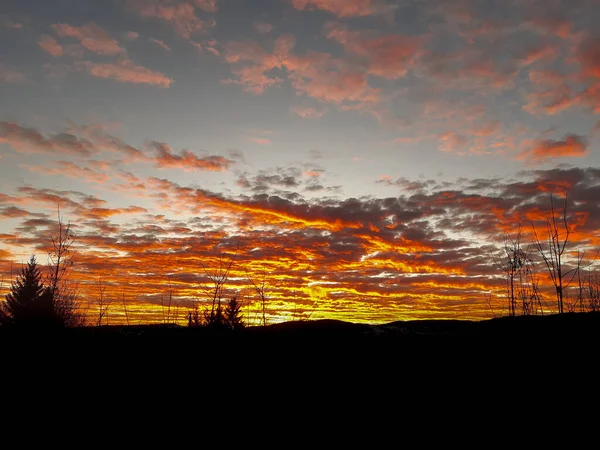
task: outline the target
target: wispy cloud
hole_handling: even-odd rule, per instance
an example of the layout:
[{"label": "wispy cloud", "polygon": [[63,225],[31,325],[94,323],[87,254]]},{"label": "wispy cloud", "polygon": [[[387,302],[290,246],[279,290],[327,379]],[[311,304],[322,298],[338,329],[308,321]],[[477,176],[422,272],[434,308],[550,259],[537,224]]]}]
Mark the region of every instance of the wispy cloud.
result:
[{"label": "wispy cloud", "polygon": [[[131,10],[142,18],[155,19],[161,20],[171,26],[177,34],[187,39],[189,39],[193,34],[205,31],[211,24],[211,22],[204,21],[197,16],[194,4],[187,2],[171,3],[167,3],[156,0],[126,0],[128,6]],[[216,11],[216,2],[195,0],[195,4],[206,11]]]},{"label": "wispy cloud", "polygon": [[79,40],[81,45],[88,50],[103,55],[116,55],[124,52],[123,48],[119,46],[118,42],[108,34],[105,30],[92,22],[78,27],[63,23],[54,25],[52,27],[59,37],[71,37]]},{"label": "wispy cloud", "polygon": [[86,157],[92,155],[98,151],[96,147],[89,141],[68,133],[58,133],[46,137],[36,130],[32,128],[23,127],[15,123],[7,122],[0,122],[0,141],[11,145],[16,151],[24,153],[57,154],[68,154]]},{"label": "wispy cloud", "polygon": [[376,0],[291,0],[292,5],[298,10],[313,9],[318,9],[330,12],[341,18],[347,17],[368,16],[390,10],[382,1]]},{"label": "wispy cloud", "polygon": [[178,168],[187,171],[193,171],[197,170],[206,171],[226,171],[236,162],[221,156],[212,155],[200,157],[188,150],[183,150],[178,154],[174,153],[172,149],[167,144],[158,142],[152,142],[151,145],[156,151],[157,155],[154,161],[156,167],[163,168]]},{"label": "wispy cloud", "polygon": [[159,72],[134,64],[131,60],[124,59],[114,63],[96,63],[88,61],[82,63],[83,67],[92,75],[96,77],[115,80],[121,82],[152,85],[163,88],[168,88],[173,83],[172,79]]},{"label": "wispy cloud", "polygon": [[290,111],[295,114],[302,118],[307,119],[318,119],[324,117],[328,112],[324,109],[320,109],[313,107],[296,106],[291,108],[290,107]]},{"label": "wispy cloud", "polygon": [[169,46],[162,41],[157,39],[151,38],[150,37],[150,41],[161,47],[165,50],[171,52],[172,50]]},{"label": "wispy cloud", "polygon": [[27,81],[27,77],[25,73],[18,69],[14,67],[1,63],[0,64],[0,81],[11,84],[18,84]]}]

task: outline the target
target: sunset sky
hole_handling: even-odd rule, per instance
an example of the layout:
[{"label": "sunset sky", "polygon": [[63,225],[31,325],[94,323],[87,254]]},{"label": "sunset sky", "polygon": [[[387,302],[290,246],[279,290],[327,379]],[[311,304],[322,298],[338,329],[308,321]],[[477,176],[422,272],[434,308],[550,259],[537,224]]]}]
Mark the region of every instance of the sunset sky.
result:
[{"label": "sunset sky", "polygon": [[[506,231],[513,232],[520,223],[526,234],[533,223],[543,229],[552,194],[561,197],[568,193],[573,246],[593,255],[600,242],[600,0],[2,0],[0,7],[0,275],[4,294],[12,277],[33,252],[45,265],[48,245],[56,228],[57,206],[65,222],[72,222],[77,252],[71,278],[79,283],[80,297],[93,314],[99,280],[111,300],[109,323],[124,322],[123,297],[134,322],[162,321],[162,305],[171,288],[181,323],[194,302],[205,305],[207,276],[237,252],[225,293],[244,299],[248,322],[257,317],[258,306],[248,278],[267,283],[269,323],[310,317],[369,322],[430,318],[485,319],[504,309],[502,280],[491,259]],[[549,291],[546,300],[551,309],[556,305]]]}]

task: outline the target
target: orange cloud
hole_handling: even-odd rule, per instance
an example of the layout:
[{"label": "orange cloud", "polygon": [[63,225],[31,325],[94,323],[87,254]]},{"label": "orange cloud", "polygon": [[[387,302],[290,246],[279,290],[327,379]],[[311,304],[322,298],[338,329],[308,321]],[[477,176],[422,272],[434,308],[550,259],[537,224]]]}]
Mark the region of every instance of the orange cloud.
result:
[{"label": "orange cloud", "polygon": [[142,66],[138,66],[129,60],[121,60],[116,63],[102,63],[84,62],[83,65],[91,75],[101,78],[109,79],[113,79],[120,82],[136,83],[141,84],[148,84],[164,88],[168,88],[173,81],[160,72],[153,71]]},{"label": "orange cloud", "polygon": [[[161,20],[167,23],[181,36],[188,39],[195,33],[204,31],[209,24],[197,17],[195,7],[190,3],[185,2],[176,4],[163,3],[158,0],[127,0],[127,4],[129,8],[142,18],[152,18]],[[216,9],[216,2],[196,0],[200,4],[204,5],[204,9],[211,8],[212,3]]]},{"label": "orange cloud", "polygon": [[442,144],[440,148],[443,151],[455,153],[459,154],[463,154],[467,149],[468,143],[468,139],[464,135],[449,131],[440,135],[439,138]]},{"label": "orange cloud", "polygon": [[286,68],[291,85],[299,92],[323,102],[335,103],[343,109],[369,109],[381,100],[381,91],[370,86],[368,82],[368,73],[341,59],[334,59],[330,54],[310,52],[303,56],[292,54],[296,41],[292,35],[282,35],[275,42],[273,53],[269,53],[255,42],[233,42],[226,45],[226,61],[235,65],[233,72],[238,78],[226,80],[223,82],[243,85],[246,91],[257,93],[262,93],[266,87],[281,84],[282,80],[267,73],[276,68]]},{"label": "orange cloud", "polygon": [[152,146],[157,152],[157,156],[155,160],[155,166],[161,168],[179,168],[188,171],[192,170],[213,171],[227,171],[231,165],[236,163],[232,160],[220,156],[214,155],[203,157],[199,157],[193,153],[187,150],[182,150],[179,155],[173,153],[172,149],[166,144],[153,141]]},{"label": "orange cloud", "polygon": [[123,53],[124,49],[119,46],[118,42],[109,35],[105,30],[91,21],[90,23],[77,27],[66,24],[56,24],[52,26],[58,36],[65,37],[71,37],[79,40],[83,47],[93,52],[103,55],[113,55]]},{"label": "orange cloud", "polygon": [[383,7],[382,3],[375,0],[291,0],[293,7],[299,10],[314,8],[330,12],[339,17],[352,17],[372,15],[382,11]]},{"label": "orange cloud", "polygon": [[0,217],[9,218],[20,218],[25,217],[30,215],[31,214],[27,211],[22,209],[14,206],[9,207],[1,208],[0,209]]},{"label": "orange cloud", "polygon": [[347,52],[363,58],[367,60],[369,74],[389,79],[395,79],[404,76],[420,55],[426,38],[395,35],[397,34],[380,37],[369,37],[359,31],[350,31],[344,26],[334,24],[329,26],[328,38],[333,39],[342,44]]},{"label": "orange cloud", "polygon": [[157,39],[151,38],[150,37],[150,41],[158,45],[167,51],[171,51],[172,49],[166,44],[162,41]]},{"label": "orange cloud", "polygon": [[585,139],[577,135],[569,134],[562,140],[552,140],[552,139],[537,141],[533,147],[519,154],[516,159],[532,160],[534,162],[545,162],[554,158],[573,157],[582,157],[588,155],[588,144]]},{"label": "orange cloud", "polygon": [[63,49],[53,37],[46,35],[42,35],[39,40],[38,43],[41,48],[51,55],[57,57],[61,56],[63,53]]},{"label": "orange cloud", "polygon": [[600,38],[593,40],[589,40],[582,45],[579,52],[579,59],[583,69],[583,75],[589,77],[600,79]]},{"label": "orange cloud", "polygon": [[58,175],[81,180],[90,183],[105,184],[111,177],[105,173],[100,173],[85,167],[80,167],[72,162],[64,161],[58,161],[54,163],[56,167],[35,166],[27,165],[21,165],[31,171],[48,175]]}]

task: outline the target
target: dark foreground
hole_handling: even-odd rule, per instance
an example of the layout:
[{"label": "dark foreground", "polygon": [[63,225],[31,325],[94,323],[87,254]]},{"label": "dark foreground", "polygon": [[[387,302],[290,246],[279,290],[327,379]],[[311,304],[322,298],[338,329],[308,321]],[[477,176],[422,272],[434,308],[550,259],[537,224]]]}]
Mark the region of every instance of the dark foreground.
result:
[{"label": "dark foreground", "polygon": [[600,343],[600,312],[543,316],[509,317],[480,321],[443,320],[401,321],[386,324],[370,325],[328,320],[290,322],[261,327],[250,327],[237,331],[218,330],[205,328],[190,328],[173,325],[146,325],[91,327],[57,330],[15,330],[0,327],[0,344],[4,350],[18,349],[22,346],[30,348],[71,349],[82,355],[98,349],[104,354],[108,349],[118,353],[133,349],[165,352],[165,358],[170,354],[191,352],[214,353],[233,353],[260,349],[277,352],[271,356],[286,354],[285,349],[301,349],[315,354],[335,348],[339,351],[364,348],[372,349],[384,346],[392,346],[406,350],[423,345],[444,347],[448,346],[474,348],[483,345],[491,345],[495,347],[512,347],[518,343],[525,347],[532,345],[542,347],[552,342],[562,342],[574,346],[583,346]]},{"label": "dark foreground", "polygon": [[[328,320],[286,323],[231,332],[163,325],[92,327],[57,331],[0,329],[0,377],[34,389],[35,395],[44,392],[67,396],[70,403],[84,397],[105,404],[107,397],[127,405],[142,397],[169,403],[207,402],[209,398],[224,396],[251,403],[270,398],[309,402],[315,408],[332,395],[370,401],[375,397],[384,400],[391,391],[410,396],[453,394],[455,404],[465,395],[502,400],[497,391],[507,390],[513,393],[548,392],[558,381],[567,388],[577,385],[586,390],[596,384],[596,363],[600,341],[600,312],[556,316],[504,318],[478,322],[464,321],[412,321],[375,325],[364,325]],[[11,384],[5,384],[4,396],[21,392]]]}]

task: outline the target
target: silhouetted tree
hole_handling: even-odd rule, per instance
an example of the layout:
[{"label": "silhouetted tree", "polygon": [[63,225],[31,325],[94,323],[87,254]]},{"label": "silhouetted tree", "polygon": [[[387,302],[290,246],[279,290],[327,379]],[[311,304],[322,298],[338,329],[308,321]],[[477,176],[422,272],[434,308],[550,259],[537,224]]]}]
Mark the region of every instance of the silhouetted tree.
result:
[{"label": "silhouetted tree", "polygon": [[237,256],[239,248],[239,242],[233,254],[227,256],[222,252],[218,252],[217,261],[218,266],[210,270],[202,263],[201,264],[205,274],[210,282],[210,288],[201,287],[210,299],[211,303],[210,311],[205,313],[205,319],[206,325],[223,325],[223,311],[221,302],[223,298],[223,292],[231,270]]},{"label": "silhouetted tree", "polygon": [[30,259],[27,264],[22,267],[21,272],[11,286],[10,292],[6,295],[4,303],[0,305],[1,310],[0,319],[3,324],[24,327],[28,327],[54,324],[56,320],[53,307],[52,296],[50,289],[44,286],[41,272],[34,255]]},{"label": "silhouetted tree", "polygon": [[232,297],[227,304],[224,313],[224,321],[228,328],[235,330],[240,329],[244,327],[243,318],[241,311],[242,304],[238,301],[236,297]]},{"label": "silhouetted tree", "polygon": [[540,254],[546,266],[555,289],[558,311],[561,315],[564,311],[564,304],[565,290],[577,274],[584,255],[578,256],[578,262],[576,267],[569,269],[565,267],[565,263],[564,256],[571,232],[567,217],[567,195],[565,195],[562,217],[558,215],[555,210],[553,195],[550,196],[551,210],[551,215],[546,220],[546,227],[547,231],[546,236],[547,243],[545,246],[539,237],[532,221],[532,226],[534,234],[534,245]]},{"label": "silhouetted tree", "polygon": [[263,263],[262,272],[258,278],[252,278],[246,269],[247,278],[259,298],[260,303],[262,310],[262,318],[263,326],[266,326],[267,322],[267,318],[266,316],[267,310],[266,305],[274,286],[271,286],[267,278],[267,268]]},{"label": "silhouetted tree", "polygon": [[102,326],[104,320],[107,326],[108,324],[108,315],[107,317],[108,310],[112,302],[106,295],[106,286],[103,282],[101,278],[99,278],[96,284],[96,301],[98,309],[98,315],[96,324],[98,327]]},{"label": "silhouetted tree", "polygon": [[218,304],[210,311],[205,311],[204,316],[204,326],[212,328],[222,328],[226,326],[223,311],[223,307],[219,298]]},{"label": "silhouetted tree", "polygon": [[72,247],[74,240],[71,230],[71,226],[70,222],[65,225],[60,216],[60,210],[58,209],[57,233],[51,237],[52,247],[48,253],[49,265],[49,272],[46,284],[51,293],[54,312],[55,316],[62,326],[71,327],[81,326],[85,324],[85,317],[80,308],[80,304],[78,298],[78,288],[76,284],[71,282],[70,278],[71,270],[75,253]]}]

